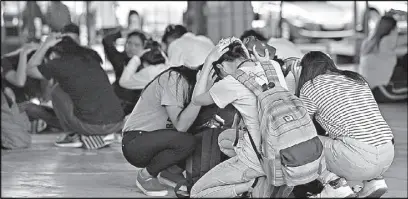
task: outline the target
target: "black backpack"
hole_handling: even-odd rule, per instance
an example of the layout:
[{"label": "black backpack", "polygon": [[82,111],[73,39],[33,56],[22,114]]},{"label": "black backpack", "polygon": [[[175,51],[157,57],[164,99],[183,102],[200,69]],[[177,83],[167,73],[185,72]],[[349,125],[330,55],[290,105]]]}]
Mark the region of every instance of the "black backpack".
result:
[{"label": "black backpack", "polygon": [[[237,112],[235,108],[231,105],[226,106],[223,110],[219,108],[214,104],[208,106],[202,107],[198,116],[189,131],[190,132],[195,135],[196,141],[196,148],[192,155],[187,159],[186,170],[186,180],[177,183],[174,192],[178,198],[188,198],[192,187],[201,177],[211,169],[229,157],[221,152],[218,143],[218,136],[225,130],[231,128],[234,120],[234,117]],[[186,186],[188,193],[182,193],[180,190],[181,186]],[[219,124],[223,122],[224,124],[218,127],[214,126],[214,122]],[[215,118],[222,118],[222,122]]]}]

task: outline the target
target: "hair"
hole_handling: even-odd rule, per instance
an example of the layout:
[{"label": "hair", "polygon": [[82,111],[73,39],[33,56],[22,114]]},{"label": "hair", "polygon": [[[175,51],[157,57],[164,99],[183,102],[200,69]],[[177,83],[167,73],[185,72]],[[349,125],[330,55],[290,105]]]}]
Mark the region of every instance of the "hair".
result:
[{"label": "hair", "polygon": [[79,35],[80,33],[80,31],[79,26],[73,23],[71,23],[66,25],[62,28],[61,32],[64,33],[73,33]]},{"label": "hair", "polygon": [[166,60],[162,53],[161,46],[159,42],[152,40],[154,39],[148,39],[150,40],[146,40],[145,47],[143,48],[148,49],[150,49],[151,50],[147,52],[142,55],[140,59],[141,59],[142,63],[145,62],[146,62],[151,65],[153,65],[162,64],[166,62]]},{"label": "hair", "polygon": [[266,42],[267,40],[261,33],[253,29],[248,30],[244,31],[240,38],[241,42],[242,41],[246,38],[250,36],[254,36],[257,39],[261,41],[262,41]]},{"label": "hair", "polygon": [[313,79],[320,75],[329,73],[329,72],[344,76],[350,79],[355,81],[360,84],[364,84],[368,82],[358,73],[346,70],[341,70],[337,68],[333,60],[326,54],[320,51],[311,51],[304,55],[304,56],[301,60],[300,64],[302,67],[301,73],[299,78],[299,82],[295,93],[299,98],[300,91],[304,84],[310,80],[313,85]]},{"label": "hair", "polygon": [[226,48],[230,49],[220,57],[217,61],[213,62],[213,66],[215,73],[218,77],[221,77],[221,73],[219,68],[215,66],[218,64],[220,64],[225,61],[226,61],[230,62],[240,58],[246,59],[250,59],[249,58],[244,49],[241,42],[239,41],[235,41],[226,47]]},{"label": "hair", "polygon": [[139,13],[135,10],[130,10],[128,14],[128,19],[127,17],[128,21],[128,26],[130,23],[130,17],[133,15],[137,15],[140,19],[140,17]]},{"label": "hair", "polygon": [[63,57],[69,55],[79,57],[84,60],[89,61],[94,60],[100,63],[103,63],[102,59],[98,53],[94,50],[86,47],[81,46],[75,42],[72,38],[68,36],[64,36],[61,41],[54,46],[49,49],[49,52],[46,53],[47,58],[51,52],[56,52],[59,56]]},{"label": "hair", "polygon": [[374,33],[370,40],[368,41],[373,42],[374,45],[372,45],[368,48],[370,48],[367,52],[369,53],[373,51],[376,47],[378,49],[380,43],[383,37],[390,34],[391,31],[396,27],[397,23],[397,21],[391,16],[382,16],[379,21],[374,31]]},{"label": "hair", "polygon": [[164,32],[164,34],[162,38],[162,42],[166,44],[167,44],[167,40],[169,37],[174,38],[179,38],[184,35],[184,34],[188,32],[186,27],[185,27],[182,25],[175,25],[171,24],[167,26]]},{"label": "hair", "polygon": [[[176,96],[178,96],[177,94],[178,90],[178,86],[180,83],[181,78],[182,78],[187,81],[188,85],[188,90],[187,95],[184,95],[184,106],[182,110],[179,114],[178,118],[182,112],[188,105],[191,101],[192,96],[196,81],[197,70],[194,70],[189,68],[185,66],[179,66],[177,67],[171,67],[157,75],[156,77],[145,86],[142,92],[143,95],[143,93],[150,85],[153,82],[164,74],[167,73],[171,74],[172,73],[177,73],[178,77],[176,81],[176,84],[171,86],[177,86],[176,87]],[[166,84],[168,85],[163,85],[165,86],[169,86],[171,85]],[[158,81],[158,82],[160,86],[160,81]],[[170,79],[170,75],[168,78]]]},{"label": "hair", "polygon": [[146,35],[143,33],[139,31],[134,31],[132,32],[127,35],[127,40],[131,37],[136,36],[140,38],[144,46],[147,39]]}]

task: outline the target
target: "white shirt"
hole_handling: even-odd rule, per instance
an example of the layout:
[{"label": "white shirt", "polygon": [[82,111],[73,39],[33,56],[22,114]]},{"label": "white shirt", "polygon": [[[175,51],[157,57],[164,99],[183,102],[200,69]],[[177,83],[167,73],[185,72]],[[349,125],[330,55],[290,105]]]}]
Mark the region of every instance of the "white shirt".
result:
[{"label": "white shirt", "polygon": [[137,73],[131,72],[133,70],[129,67],[125,67],[123,74],[120,79],[119,84],[121,86],[124,88],[131,89],[142,89],[159,74],[165,70],[168,69],[168,65],[164,64],[160,64],[156,65],[152,65],[148,67],[142,69],[138,72]]},{"label": "white shirt", "polygon": [[211,51],[214,46],[213,42],[208,38],[204,36],[197,36],[191,33],[185,33],[183,36],[175,40],[169,45],[168,50],[168,57],[170,66],[178,66],[182,65],[195,67],[203,64],[206,58]]},{"label": "white shirt", "polygon": [[273,46],[275,49],[276,47],[276,55],[281,59],[285,59],[291,57],[303,58],[303,54],[299,48],[293,43],[286,39],[282,38],[272,38],[268,41],[268,45]]}]

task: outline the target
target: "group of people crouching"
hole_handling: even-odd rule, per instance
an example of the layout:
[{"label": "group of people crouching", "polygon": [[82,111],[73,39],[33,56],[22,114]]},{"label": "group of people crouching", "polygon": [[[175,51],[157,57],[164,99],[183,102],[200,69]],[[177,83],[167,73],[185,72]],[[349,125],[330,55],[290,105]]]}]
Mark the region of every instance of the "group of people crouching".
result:
[{"label": "group of people crouching", "polygon": [[[102,60],[95,51],[81,46],[70,37],[59,34],[51,34],[40,46],[27,62],[27,76],[39,79],[53,79],[55,82],[51,96],[54,109],[64,131],[71,132],[55,143],[59,146],[81,147],[84,143],[89,148],[99,148],[109,144],[110,134],[122,130],[122,152],[128,162],[139,169],[136,176],[136,185],[147,196],[164,196],[168,194],[166,186],[159,181],[158,176],[177,165],[180,169],[173,171],[174,175],[183,175],[185,161],[195,150],[195,137],[188,131],[196,119],[202,107],[214,104],[220,108],[232,105],[241,115],[245,129],[239,136],[237,144],[232,144],[237,136],[227,131],[219,136],[231,141],[229,145],[220,145],[221,150],[231,157],[217,165],[199,179],[191,188],[190,197],[239,197],[244,193],[260,187],[252,187],[256,178],[267,175],[255,151],[262,151],[261,146],[264,137],[261,133],[258,99],[254,92],[235,78],[237,70],[241,71],[252,77],[261,85],[268,82],[264,69],[264,64],[269,64],[277,75],[280,85],[297,98],[301,100],[309,115],[326,131],[326,135],[318,135],[323,147],[321,164],[324,164],[317,179],[324,185],[322,192],[309,197],[379,197],[388,190],[383,175],[392,164],[394,156],[393,134],[380,112],[369,86],[363,77],[357,73],[338,69],[330,56],[322,52],[312,50],[300,58],[299,71],[291,71],[285,77],[281,69],[285,63],[277,40],[276,50],[277,57],[269,57],[268,51],[262,57],[253,49],[248,49],[240,39],[234,38],[223,39],[216,46],[207,38],[189,33],[182,25],[171,25],[166,28],[162,41],[162,46],[157,42],[147,39],[142,32],[117,32],[104,38],[103,43],[106,55],[114,68],[117,80],[111,85],[101,66]],[[124,52],[119,52],[114,45],[114,40],[127,34],[127,39]],[[348,185],[347,181],[363,181],[363,188],[357,192]]]}]

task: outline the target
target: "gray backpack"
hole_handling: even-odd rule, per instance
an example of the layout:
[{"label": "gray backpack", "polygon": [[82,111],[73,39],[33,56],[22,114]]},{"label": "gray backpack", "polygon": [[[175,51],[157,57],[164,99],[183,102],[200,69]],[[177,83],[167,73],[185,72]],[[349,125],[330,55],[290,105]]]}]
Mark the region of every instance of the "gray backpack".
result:
[{"label": "gray backpack", "polygon": [[31,144],[31,137],[30,132],[31,128],[31,124],[25,112],[20,112],[17,104],[11,100],[9,100],[7,96],[2,92],[1,95],[1,142],[2,148],[9,149],[28,148]]}]

